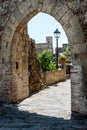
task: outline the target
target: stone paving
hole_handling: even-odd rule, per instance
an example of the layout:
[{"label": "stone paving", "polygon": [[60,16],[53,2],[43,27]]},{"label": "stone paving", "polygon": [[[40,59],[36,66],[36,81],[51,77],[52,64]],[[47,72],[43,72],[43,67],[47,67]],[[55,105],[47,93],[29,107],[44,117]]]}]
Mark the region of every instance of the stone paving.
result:
[{"label": "stone paving", "polygon": [[71,103],[70,96],[71,98],[70,87],[70,80],[66,80],[65,82],[61,82],[57,84],[50,86],[48,86],[48,88],[43,90],[36,94],[35,94],[18,104],[1,104],[0,107],[0,130],[87,130],[87,117],[85,116],[80,115],[76,113],[71,113]]}]

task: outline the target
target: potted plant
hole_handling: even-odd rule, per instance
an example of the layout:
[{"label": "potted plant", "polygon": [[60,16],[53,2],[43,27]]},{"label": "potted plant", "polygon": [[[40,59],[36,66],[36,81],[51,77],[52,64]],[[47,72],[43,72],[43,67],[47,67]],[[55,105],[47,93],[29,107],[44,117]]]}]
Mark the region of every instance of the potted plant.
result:
[{"label": "potted plant", "polygon": [[65,55],[61,55],[59,56],[59,60],[61,64],[61,65],[65,65],[66,63],[66,56]]}]

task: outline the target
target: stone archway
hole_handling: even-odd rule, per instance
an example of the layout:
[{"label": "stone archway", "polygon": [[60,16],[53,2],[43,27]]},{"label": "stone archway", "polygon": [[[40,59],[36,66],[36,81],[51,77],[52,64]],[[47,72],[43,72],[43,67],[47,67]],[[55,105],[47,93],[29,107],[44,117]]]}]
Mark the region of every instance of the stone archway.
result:
[{"label": "stone archway", "polygon": [[[86,80],[83,75],[85,71],[85,76],[86,74],[85,69],[87,65],[87,64],[83,56],[86,57],[86,49],[87,47],[85,43],[87,43],[86,42],[82,28],[81,24],[80,24],[79,20],[76,15],[72,9],[74,3],[73,2],[69,3],[62,0],[61,1],[53,0],[45,0],[47,1],[39,0],[25,0],[20,2],[10,14],[6,23],[3,33],[1,37],[1,63],[0,67],[1,69],[0,76],[1,74],[0,100],[2,101],[6,101],[10,102],[14,101],[15,96],[20,93],[15,93],[15,84],[18,85],[19,80],[14,72],[13,67],[15,63],[12,57],[13,57],[14,53],[16,39],[17,41],[19,36],[21,31],[22,33],[25,27],[25,26],[30,19],[39,12],[43,12],[49,14],[54,17],[57,21],[61,23],[66,33],[69,40],[70,45],[72,54],[73,62],[73,67],[71,77],[71,88],[72,98],[71,96],[72,105],[71,103],[72,111],[87,114],[87,92],[85,94],[84,91],[87,91],[86,84]],[[17,68],[18,64],[16,61],[16,66]],[[71,4],[71,9],[69,5],[69,4]],[[83,63],[82,61],[83,59]],[[85,66],[84,64],[85,62]]]}]

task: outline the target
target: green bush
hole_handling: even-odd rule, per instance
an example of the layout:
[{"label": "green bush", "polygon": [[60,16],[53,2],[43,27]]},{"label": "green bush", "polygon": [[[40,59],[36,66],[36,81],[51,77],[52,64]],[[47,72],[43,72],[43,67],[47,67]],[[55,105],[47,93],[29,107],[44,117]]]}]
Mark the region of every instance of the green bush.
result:
[{"label": "green bush", "polygon": [[38,58],[42,69],[44,71],[48,71],[55,70],[56,69],[55,65],[53,61],[53,56],[50,51],[51,50],[45,50],[40,54],[38,54]]}]

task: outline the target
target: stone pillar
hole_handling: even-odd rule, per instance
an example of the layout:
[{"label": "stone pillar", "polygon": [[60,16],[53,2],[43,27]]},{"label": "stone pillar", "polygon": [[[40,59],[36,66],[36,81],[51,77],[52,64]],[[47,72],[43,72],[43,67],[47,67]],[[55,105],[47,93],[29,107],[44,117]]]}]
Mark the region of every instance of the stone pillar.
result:
[{"label": "stone pillar", "polygon": [[77,112],[83,114],[85,114],[86,116],[87,112],[87,100],[84,94],[83,90],[84,86],[83,76],[83,72],[82,65],[81,67],[78,63],[78,65],[74,65],[72,69],[71,70],[71,111],[73,112]]},{"label": "stone pillar", "polygon": [[[12,102],[16,102],[25,98],[29,96],[29,78],[28,63],[28,42],[29,38],[26,31],[26,27],[19,32],[15,32],[15,35],[13,39],[12,54],[12,59],[11,63],[12,62],[13,78],[12,80],[13,84],[11,87],[12,88],[11,92],[11,96]],[[15,95],[17,96],[14,96]]]},{"label": "stone pillar", "polygon": [[[10,102],[11,100],[11,89],[13,82],[12,84],[12,79],[13,75],[11,65],[10,67],[10,63],[5,63],[3,64],[4,63],[0,64],[0,69],[2,64],[3,68],[2,69],[0,72],[0,102]],[[8,66],[8,67],[7,68],[7,66]]]}]

